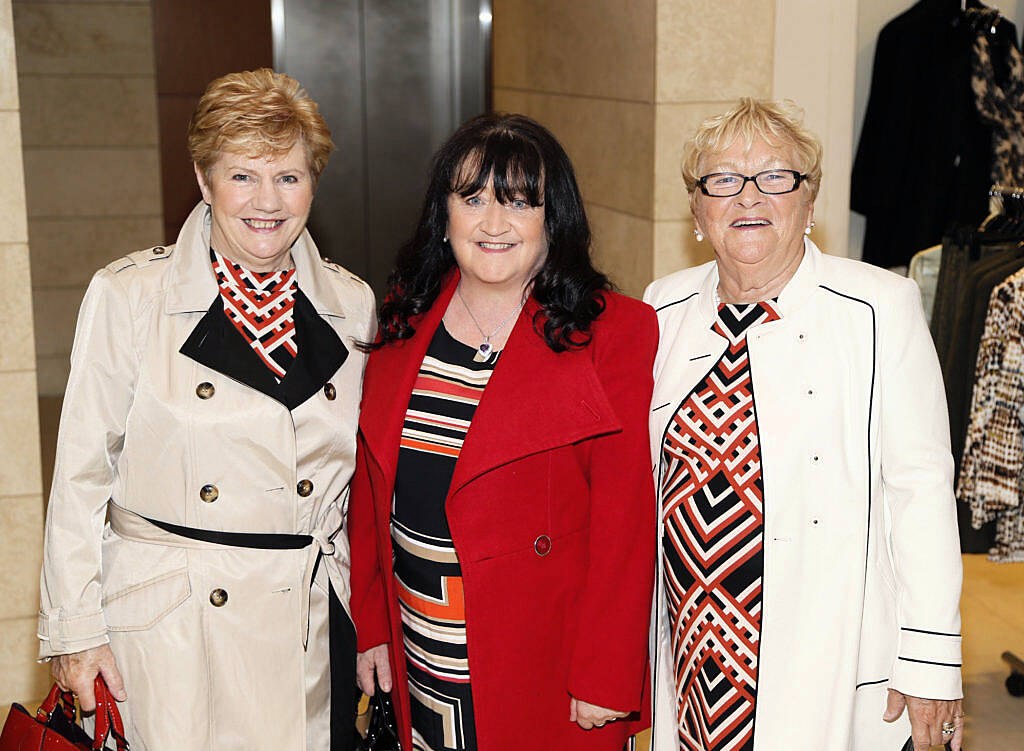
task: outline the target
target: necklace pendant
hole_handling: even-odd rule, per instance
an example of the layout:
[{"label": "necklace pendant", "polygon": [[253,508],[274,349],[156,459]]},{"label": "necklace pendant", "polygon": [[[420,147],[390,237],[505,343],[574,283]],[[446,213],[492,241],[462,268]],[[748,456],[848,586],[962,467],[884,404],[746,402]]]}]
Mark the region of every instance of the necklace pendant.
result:
[{"label": "necklace pendant", "polygon": [[493,350],[492,346],[489,341],[484,341],[477,347],[479,354],[485,358],[489,356]]}]

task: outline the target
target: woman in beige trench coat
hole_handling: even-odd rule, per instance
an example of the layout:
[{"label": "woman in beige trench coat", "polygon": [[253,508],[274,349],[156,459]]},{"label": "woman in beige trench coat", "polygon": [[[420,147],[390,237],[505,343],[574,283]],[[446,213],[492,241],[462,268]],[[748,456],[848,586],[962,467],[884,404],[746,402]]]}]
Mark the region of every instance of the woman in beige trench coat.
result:
[{"label": "woman in beige trench coat", "polygon": [[175,245],[134,252],[98,271],[81,308],[61,421],[41,580],[40,657],[52,659],[55,678],[90,708],[92,678],[100,671],[121,703],[129,741],[135,749],[272,749],[279,751],[350,748],[354,716],[354,635],[348,610],[348,540],[344,526],[365,357],[353,343],[373,339],[373,296],[366,284],[337,265],[322,260],[305,227],[316,181],[334,144],[315,104],[290,77],[265,69],[223,77],[212,83],[193,114],[188,143],[204,199],[188,217]]}]

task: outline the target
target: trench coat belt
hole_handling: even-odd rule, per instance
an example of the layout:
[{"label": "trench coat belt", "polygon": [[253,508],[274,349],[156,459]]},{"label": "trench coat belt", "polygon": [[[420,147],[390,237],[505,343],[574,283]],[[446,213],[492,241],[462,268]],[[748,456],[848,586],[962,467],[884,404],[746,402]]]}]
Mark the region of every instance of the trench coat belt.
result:
[{"label": "trench coat belt", "polygon": [[308,549],[303,579],[302,610],[300,620],[300,637],[305,650],[308,642],[309,612],[312,581],[316,565],[321,555],[333,555],[335,547],[327,534],[317,529],[308,534],[252,533],[225,532],[181,526],[148,518],[121,506],[111,500],[108,504],[110,525],[112,530],[122,538],[144,543],[194,549],[221,549],[228,547],[275,550]]}]

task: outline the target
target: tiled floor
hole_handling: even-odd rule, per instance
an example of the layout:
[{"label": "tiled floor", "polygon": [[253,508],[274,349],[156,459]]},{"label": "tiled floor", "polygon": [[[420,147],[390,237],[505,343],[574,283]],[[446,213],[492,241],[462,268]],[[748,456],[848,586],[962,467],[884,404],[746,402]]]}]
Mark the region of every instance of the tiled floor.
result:
[{"label": "tiled floor", "polygon": [[[980,555],[965,555],[964,559],[964,586],[962,602],[965,698],[965,710],[968,716],[964,748],[968,751],[1024,751],[1024,698],[1014,698],[1007,693],[1004,683],[1010,671],[999,656],[1008,649],[1024,660],[1024,564],[993,564]],[[42,430],[44,483],[48,490],[52,469],[60,402],[57,398],[40,399],[40,421]],[[642,738],[639,751],[647,751],[646,738]],[[0,718],[6,718],[7,707],[0,707]],[[38,705],[37,701],[30,704],[32,710]]]},{"label": "tiled floor", "polygon": [[1024,563],[998,564],[988,562],[983,555],[964,555],[965,580],[961,606],[964,640],[965,711],[968,716],[964,746],[969,751],[1024,751],[1024,699],[1009,696],[1004,683],[1010,671],[999,657],[1007,649],[1024,660]]}]

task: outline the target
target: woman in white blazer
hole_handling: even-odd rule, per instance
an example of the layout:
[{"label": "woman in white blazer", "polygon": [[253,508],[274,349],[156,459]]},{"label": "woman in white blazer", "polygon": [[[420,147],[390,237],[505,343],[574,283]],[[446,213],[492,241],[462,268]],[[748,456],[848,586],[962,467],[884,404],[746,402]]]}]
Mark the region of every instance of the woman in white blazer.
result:
[{"label": "woman in white blazer", "polygon": [[644,297],[658,312],[661,333],[651,417],[651,447],[660,507],[658,583],[653,611],[654,750],[899,751],[912,733],[917,751],[942,742],[959,749],[962,733],[959,596],[962,576],[953,497],[947,414],[940,372],[915,283],[869,265],[823,254],[809,238],[821,170],[821,146],[785,105],[745,99],[729,111],[702,123],[682,164],[698,241],[709,240],[716,260],[655,281]]},{"label": "woman in white blazer", "polygon": [[39,620],[40,656],[51,660],[57,683],[78,693],[84,711],[91,708],[93,678],[99,671],[119,700],[132,749],[335,751],[352,748],[355,707],[355,634],[349,615],[349,547],[344,523],[355,454],[355,438],[365,356],[355,344],[373,339],[373,294],[365,283],[321,257],[305,227],[316,181],[334,144],[316,105],[292,78],[265,69],[226,76],[211,83],[193,115],[188,141],[204,200],[192,211],[174,245],[135,252],[96,272],[82,303],[63,408],[46,530]]}]

